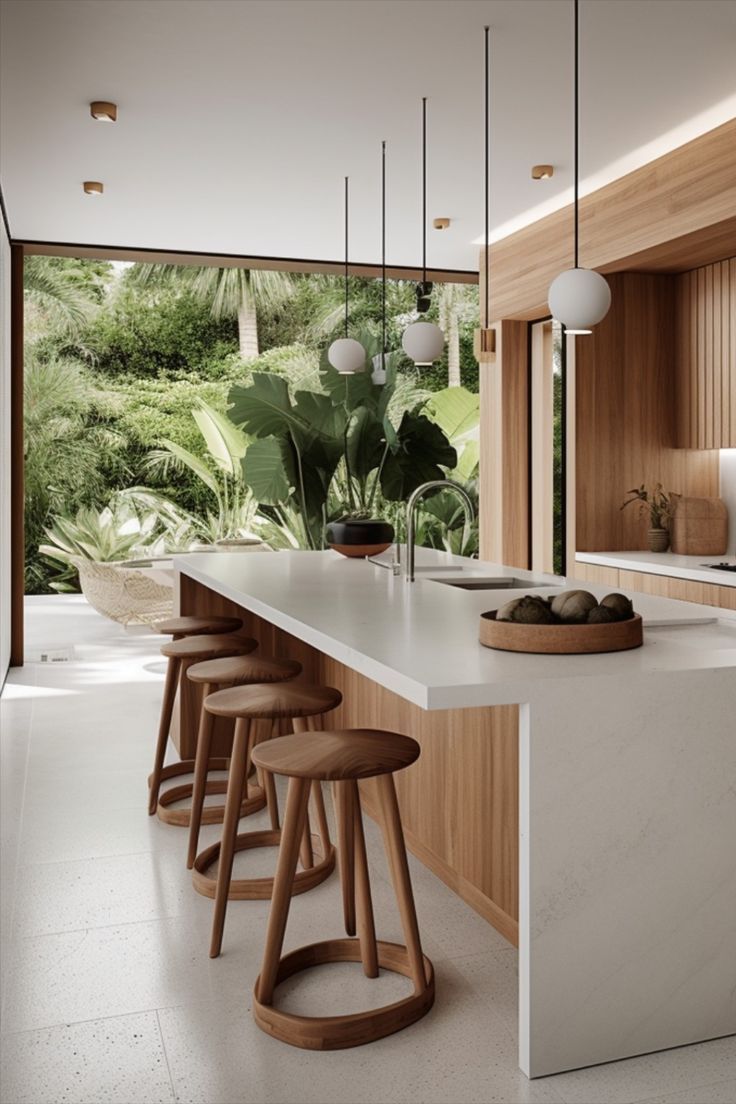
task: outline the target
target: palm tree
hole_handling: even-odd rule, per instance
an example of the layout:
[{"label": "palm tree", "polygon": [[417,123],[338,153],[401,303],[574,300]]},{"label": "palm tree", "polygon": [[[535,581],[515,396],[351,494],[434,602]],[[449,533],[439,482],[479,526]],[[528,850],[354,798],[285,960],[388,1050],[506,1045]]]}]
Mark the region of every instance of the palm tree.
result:
[{"label": "palm tree", "polygon": [[39,256],[32,256],[25,259],[24,268],[24,290],[26,302],[35,306],[52,328],[66,333],[70,336],[76,336],[93,311],[98,301],[95,286],[90,281],[89,274],[74,265],[62,267],[54,263],[55,259]]},{"label": "palm tree", "polygon": [[461,386],[460,357],[460,323],[471,319],[477,315],[478,305],[477,288],[473,286],[448,283],[439,286],[438,302],[439,324],[445,334],[448,351],[448,387]]},{"label": "palm tree", "polygon": [[128,279],[139,286],[164,287],[178,286],[189,290],[199,299],[210,304],[213,316],[217,318],[237,317],[240,355],[247,360],[258,356],[259,350],[257,313],[259,308],[280,306],[293,294],[294,286],[290,276],[285,272],[234,268],[219,268],[208,266],[182,266],[163,264],[138,264],[131,270]]}]

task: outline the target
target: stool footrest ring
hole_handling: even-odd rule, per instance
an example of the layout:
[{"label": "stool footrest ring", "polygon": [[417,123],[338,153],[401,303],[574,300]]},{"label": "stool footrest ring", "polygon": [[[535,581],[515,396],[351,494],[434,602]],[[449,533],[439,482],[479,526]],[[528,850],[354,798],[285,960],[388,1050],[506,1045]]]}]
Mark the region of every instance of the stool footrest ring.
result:
[{"label": "stool footrest ring", "polygon": [[[309,1017],[279,1011],[274,1005],[263,1005],[258,998],[260,977],[256,980],[252,1005],[255,1021],[261,1029],[279,1040],[304,1049],[331,1050],[363,1045],[401,1030],[423,1017],[433,1005],[435,992],[433,965],[427,957],[423,956],[426,984],[421,990],[391,1004],[350,1015],[319,1017]],[[304,946],[281,958],[277,975],[277,984],[310,967],[330,963],[362,961],[359,939],[335,939]],[[377,941],[379,967],[409,977],[411,973],[406,948],[399,944]]]},{"label": "stool footrest ring", "polygon": [[[198,853],[193,866],[192,883],[196,891],[202,895],[214,899],[216,895],[217,880],[205,873],[219,859],[220,845],[219,841]],[[314,866],[296,873],[292,888],[292,896],[306,892],[326,880],[334,870],[336,863],[336,854],[334,846],[330,845],[327,852]],[[227,900],[263,900],[272,898],[274,877],[231,879]],[[236,852],[260,847],[279,846],[281,839],[281,829],[246,832],[239,834],[235,840],[234,848]],[[322,844],[318,835],[311,835],[315,857],[322,854]]]},{"label": "stool footrest ring", "polygon": [[[180,827],[189,827],[191,820],[191,807],[169,808],[174,802],[187,798],[191,798],[193,794],[193,783],[189,782],[170,788],[159,795],[156,813],[161,822]],[[240,815],[247,816],[259,811],[265,807],[267,797],[260,786],[250,786],[250,796],[242,801]],[[194,760],[190,759],[167,765],[162,772],[161,781],[192,773],[194,769]],[[225,805],[204,805],[202,812],[201,824],[205,825],[223,823]],[[228,779],[207,781],[205,788],[206,795],[227,793]],[[213,758],[208,761],[208,770],[229,770],[230,758]]]}]

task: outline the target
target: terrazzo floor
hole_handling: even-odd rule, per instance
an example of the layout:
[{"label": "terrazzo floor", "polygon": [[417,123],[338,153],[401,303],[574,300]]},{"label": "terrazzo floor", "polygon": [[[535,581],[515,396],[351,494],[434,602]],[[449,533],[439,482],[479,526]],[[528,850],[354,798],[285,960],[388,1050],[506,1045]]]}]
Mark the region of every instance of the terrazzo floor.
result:
[{"label": "terrazzo floor", "polygon": [[[336,1104],[524,1102],[584,1104],[733,1104],[736,1099],[736,1039],[728,1038],[529,1082],[518,1070],[516,1052],[516,951],[417,861],[410,862],[424,946],[437,974],[437,1002],[431,1014],[410,1029],[367,1047],[332,1053],[303,1052],[283,1045],[259,1032],[250,1016],[250,993],[260,962],[268,902],[230,902],[222,957],[212,962],[207,953],[212,902],[194,893],[184,863],[185,833],[146,815],[146,777],[150,768],[163,678],[157,638],[144,630],[127,631],[97,615],[79,596],[28,599],[27,611],[28,665],[11,672],[2,697],[0,752],[2,772],[2,931],[0,1100],[5,1104]],[[389,975],[369,983],[353,966],[328,966],[289,983],[283,997],[293,1010],[345,1012],[394,999],[405,991],[405,981]],[[286,947],[340,934],[340,890],[336,877],[293,901]],[[400,931],[377,828],[366,821],[378,936],[400,941]],[[235,874],[267,873],[276,856],[267,850],[237,856]],[[218,826],[203,829],[203,844],[217,839]],[[263,812],[249,819],[249,828],[266,825]]]}]

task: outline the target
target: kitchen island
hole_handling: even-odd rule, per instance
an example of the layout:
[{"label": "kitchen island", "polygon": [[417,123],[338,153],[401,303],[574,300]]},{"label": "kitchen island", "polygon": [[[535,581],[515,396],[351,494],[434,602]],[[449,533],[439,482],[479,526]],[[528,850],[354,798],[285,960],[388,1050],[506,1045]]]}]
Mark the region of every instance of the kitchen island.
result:
[{"label": "kitchen island", "polygon": [[[264,651],[300,659],[305,677],[337,686],[345,696],[334,725],[380,727],[412,734],[423,748],[419,761],[396,778],[408,845],[437,874],[511,941],[519,945],[520,1066],[530,1078],[736,1032],[736,731],[736,621],[724,611],[643,595],[634,598],[645,623],[645,646],[632,652],[582,656],[521,655],[484,650],[477,641],[479,614],[531,589],[544,596],[562,588],[564,580],[418,549],[418,577],[413,585],[366,561],[349,561],[333,553],[195,554],[176,559],[181,614],[238,612]],[[179,707],[179,739],[182,756],[190,755],[196,738],[197,692],[187,686]],[[501,581],[503,589],[463,589],[452,582]],[[370,783],[364,784],[365,808],[375,814]],[[581,584],[601,596],[608,588]]]}]

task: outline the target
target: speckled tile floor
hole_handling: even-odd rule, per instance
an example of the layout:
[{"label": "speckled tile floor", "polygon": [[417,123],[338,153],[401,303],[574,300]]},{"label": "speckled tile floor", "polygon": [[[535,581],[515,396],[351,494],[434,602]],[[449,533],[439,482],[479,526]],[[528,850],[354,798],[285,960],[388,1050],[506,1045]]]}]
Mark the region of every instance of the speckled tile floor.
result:
[{"label": "speckled tile floor", "polygon": [[[259,1032],[250,1017],[250,991],[259,966],[267,902],[231,902],[222,957],[214,962],[207,955],[211,902],[193,893],[184,864],[184,833],[145,815],[145,778],[150,768],[163,674],[155,636],[123,629],[101,618],[80,597],[30,599],[27,616],[29,654],[52,648],[70,658],[12,671],[2,699],[1,759],[2,813],[2,1057],[0,1095],[1,1104],[293,1104],[477,1102],[579,1104],[732,1104],[736,1099],[736,1039],[720,1040],[529,1082],[518,1070],[516,1056],[516,955],[514,949],[415,860],[411,862],[420,926],[437,974],[437,1002],[431,1013],[413,1028],[368,1047],[321,1054],[287,1048]],[[370,983],[348,966],[331,966],[296,981],[285,997],[294,1007],[351,1010],[398,996],[404,983],[390,975]],[[294,902],[286,941],[293,946],[339,932],[340,904],[336,877]],[[379,935],[399,940],[400,932],[377,831],[366,822]],[[275,855],[264,851],[237,857],[265,874]],[[204,830],[204,841],[217,838],[217,826]]]}]

